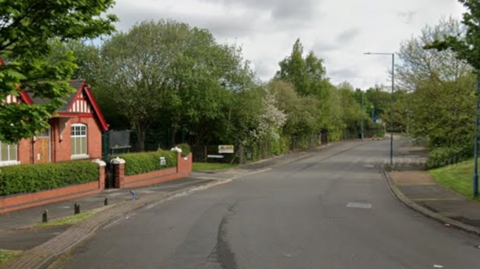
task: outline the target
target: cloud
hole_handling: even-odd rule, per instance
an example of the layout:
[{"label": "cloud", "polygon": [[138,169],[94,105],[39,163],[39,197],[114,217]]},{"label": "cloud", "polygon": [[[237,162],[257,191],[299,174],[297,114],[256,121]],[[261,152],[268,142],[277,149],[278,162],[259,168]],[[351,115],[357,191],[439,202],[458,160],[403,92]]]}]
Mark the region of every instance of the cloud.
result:
[{"label": "cloud", "polygon": [[417,12],[415,11],[408,11],[406,12],[399,12],[398,11],[397,16],[401,18],[405,23],[410,24],[413,22],[417,14]]},{"label": "cloud", "polygon": [[146,20],[172,19],[210,30],[218,42],[242,45],[244,58],[250,60],[259,78],[266,81],[272,78],[278,68],[278,62],[290,54],[295,39],[300,38],[306,52],[313,50],[317,56],[325,59],[325,65],[332,82],[337,84],[346,80],[351,82],[354,87],[365,87],[388,82],[388,69],[390,62],[388,57],[369,57],[362,54],[367,51],[378,52],[398,52],[401,41],[418,36],[425,25],[435,25],[443,17],[453,16],[458,19],[465,10],[457,0],[405,0],[401,1],[385,0],[295,0],[117,0],[116,7],[111,11],[121,19],[116,28],[126,31],[135,23]]},{"label": "cloud", "polygon": [[342,43],[346,43],[353,42],[356,37],[361,33],[361,31],[360,29],[355,27],[344,31],[337,36],[336,38],[336,42],[342,44]]}]

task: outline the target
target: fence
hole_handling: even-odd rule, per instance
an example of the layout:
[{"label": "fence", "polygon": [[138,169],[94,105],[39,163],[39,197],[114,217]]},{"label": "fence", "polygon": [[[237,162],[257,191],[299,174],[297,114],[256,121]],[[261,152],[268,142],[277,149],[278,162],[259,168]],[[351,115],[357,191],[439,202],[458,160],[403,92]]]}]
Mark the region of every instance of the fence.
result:
[{"label": "fence", "polygon": [[279,155],[292,151],[316,147],[328,142],[327,133],[319,133],[308,136],[285,138],[281,138],[277,140],[268,140],[260,141],[250,146],[235,145],[235,154],[220,154],[219,151],[218,145],[193,146],[192,149],[193,158],[194,162],[228,163],[242,163],[256,161]]}]

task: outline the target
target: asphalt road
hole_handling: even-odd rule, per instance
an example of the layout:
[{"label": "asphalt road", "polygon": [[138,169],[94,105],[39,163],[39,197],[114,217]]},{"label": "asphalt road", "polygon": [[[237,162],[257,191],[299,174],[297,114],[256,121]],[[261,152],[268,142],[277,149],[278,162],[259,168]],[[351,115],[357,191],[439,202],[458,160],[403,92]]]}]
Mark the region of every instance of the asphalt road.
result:
[{"label": "asphalt road", "polygon": [[393,197],[378,169],[371,162],[388,156],[388,141],[376,142],[356,142],[346,143],[308,158],[264,172],[237,179],[230,183],[175,199],[151,208],[144,209],[106,228],[55,263],[51,268],[176,268],[255,269],[259,268],[286,269],[298,268],[353,269],[435,268],[480,269],[480,250],[474,247],[480,244],[479,238],[444,226],[417,213],[406,207]]}]

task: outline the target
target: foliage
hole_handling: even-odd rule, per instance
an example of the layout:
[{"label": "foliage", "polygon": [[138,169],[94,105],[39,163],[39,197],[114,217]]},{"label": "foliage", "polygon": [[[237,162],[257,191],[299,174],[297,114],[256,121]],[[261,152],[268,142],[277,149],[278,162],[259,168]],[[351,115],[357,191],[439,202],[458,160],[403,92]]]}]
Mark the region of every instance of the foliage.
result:
[{"label": "foliage", "polygon": [[0,195],[7,195],[23,193],[29,193],[58,188],[76,184],[86,183],[94,181],[98,181],[99,173],[98,164],[88,161],[73,161],[71,162],[66,162],[51,164],[20,165],[16,166],[2,167],[0,173]]},{"label": "foliage", "polygon": [[[176,167],[177,163],[177,152],[159,150],[155,152],[134,153],[122,154],[117,156],[125,160],[125,175],[128,176],[146,173],[171,167]],[[161,165],[160,160],[161,157],[165,157],[166,161],[166,165]]]},{"label": "foliage", "polygon": [[48,120],[54,111],[63,105],[62,97],[67,96],[73,90],[64,81],[70,79],[76,68],[72,51],[65,52],[56,63],[48,61],[47,56],[51,50],[48,40],[55,38],[65,41],[83,38],[95,38],[103,34],[109,34],[114,30],[113,23],[117,20],[115,16],[103,14],[114,5],[114,0],[104,0],[56,1],[40,2],[36,0],[26,0],[24,1],[2,1],[0,8],[0,57],[5,58],[5,65],[0,65],[0,100],[4,100],[9,94],[19,96],[21,87],[38,97],[51,100],[51,102],[41,105],[14,104],[4,105],[0,112],[0,140],[7,142],[16,142],[24,138],[32,137],[42,130],[49,127]]},{"label": "foliage", "polygon": [[229,164],[209,163],[202,163],[194,162],[193,165],[193,171],[201,171],[218,170],[222,170],[227,169],[234,168],[238,166],[237,164]]},{"label": "foliage", "polygon": [[186,156],[191,153],[191,149],[189,145],[185,143],[181,144],[179,144],[176,146],[182,150],[181,156],[185,157]]},{"label": "foliage", "polygon": [[[427,137],[430,148],[443,147],[462,147],[473,143],[473,120],[475,113],[474,97],[475,79],[472,68],[453,46],[449,49],[443,46],[452,40],[451,35],[461,39],[465,34],[465,28],[453,19],[442,19],[439,24],[433,27],[428,26],[423,29],[420,35],[402,43],[399,55],[402,63],[397,66],[398,82],[403,88],[413,92],[400,91],[395,94],[395,124],[404,129],[407,124],[412,128],[411,133],[416,137]],[[431,44],[442,45],[440,50],[422,49],[426,47],[431,47]],[[410,118],[410,122],[404,121]]]},{"label": "foliage", "polygon": [[0,249],[0,266],[3,263],[16,258],[17,257],[21,255],[21,251],[12,250],[8,250]]},{"label": "foliage", "polygon": [[249,89],[253,85],[253,74],[248,65],[242,58],[240,49],[234,46],[218,44],[208,30],[191,27],[187,24],[174,21],[162,21],[145,21],[133,26],[128,32],[116,34],[97,49],[91,49],[89,54],[98,54],[97,58],[91,56],[89,61],[81,64],[80,73],[91,81],[99,100],[100,105],[107,108],[107,114],[118,115],[128,120],[129,127],[135,130],[138,139],[139,149],[143,150],[147,131],[151,128],[169,130],[173,146],[177,130],[182,129],[197,140],[192,144],[226,135],[221,130],[230,130],[223,126],[230,116],[229,106],[238,104],[231,100],[233,93]]},{"label": "foliage", "polygon": [[458,147],[447,147],[437,148],[432,151],[429,156],[427,163],[427,167],[430,169],[441,167],[458,163],[463,161],[471,157],[473,152],[472,148],[456,146]]}]

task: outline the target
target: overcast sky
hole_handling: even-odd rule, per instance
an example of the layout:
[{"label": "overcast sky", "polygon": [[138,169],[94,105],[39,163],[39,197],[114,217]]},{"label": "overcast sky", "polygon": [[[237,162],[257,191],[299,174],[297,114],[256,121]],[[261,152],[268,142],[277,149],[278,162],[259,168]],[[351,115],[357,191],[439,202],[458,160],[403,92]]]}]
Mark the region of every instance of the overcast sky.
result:
[{"label": "overcast sky", "polygon": [[325,60],[327,75],[335,85],[346,80],[356,87],[365,89],[376,84],[389,84],[388,70],[391,63],[391,56],[365,56],[363,52],[397,52],[401,41],[418,35],[424,26],[437,24],[442,16],[450,16],[460,19],[465,9],[455,0],[281,0],[118,0],[113,12],[121,19],[116,28],[125,31],[137,22],[148,19],[172,19],[188,23],[193,26],[209,29],[219,42],[235,43],[242,46],[245,58],[252,62],[252,66],[261,80],[270,80],[278,69],[278,62],[290,54],[295,39],[300,38],[306,51],[313,50],[315,54]]}]

